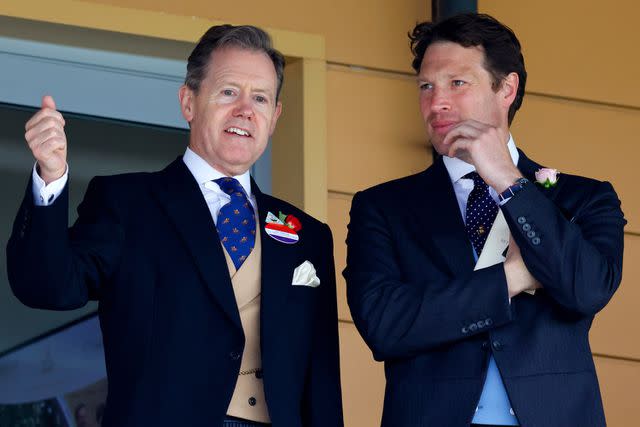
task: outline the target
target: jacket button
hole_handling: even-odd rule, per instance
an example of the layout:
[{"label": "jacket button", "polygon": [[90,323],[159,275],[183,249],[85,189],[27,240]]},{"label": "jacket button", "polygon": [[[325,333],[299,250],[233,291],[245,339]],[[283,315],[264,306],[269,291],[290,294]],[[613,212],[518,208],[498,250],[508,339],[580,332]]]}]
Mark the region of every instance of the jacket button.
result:
[{"label": "jacket button", "polygon": [[484,328],[486,326],[486,322],[482,320],[478,321],[477,324],[478,328]]},{"label": "jacket button", "polygon": [[248,404],[251,406],[255,406],[257,402],[256,398],[254,397],[250,397],[248,400]]},{"label": "jacket button", "polygon": [[490,326],[494,323],[493,322],[491,318],[487,318],[485,321],[486,326]]},{"label": "jacket button", "polygon": [[477,330],[478,326],[474,323],[470,324],[468,328],[471,332],[475,332]]},{"label": "jacket button", "polygon": [[522,224],[526,223],[526,218],[523,216],[521,216],[517,218],[517,222],[520,224]]},{"label": "jacket button", "polygon": [[523,231],[528,232],[531,230],[531,225],[528,223],[526,223],[522,225],[522,227]]},{"label": "jacket button", "polygon": [[240,359],[241,355],[237,352],[233,351],[229,353],[229,357],[233,360],[237,360]]},{"label": "jacket button", "polygon": [[527,233],[527,237],[530,238],[530,239],[535,237],[536,235],[536,233],[532,230],[528,232]]},{"label": "jacket button", "polygon": [[492,342],[492,347],[493,345],[494,350],[499,351],[503,349],[503,346],[501,342],[496,340]]},{"label": "jacket button", "polygon": [[532,244],[537,246],[538,245],[542,242],[541,241],[539,237],[533,237],[535,238],[531,239]]},{"label": "jacket button", "polygon": [[462,328],[461,331],[463,334],[467,334],[469,331],[466,326]]},{"label": "jacket button", "polygon": [[488,350],[490,346],[488,341],[483,341],[485,342],[482,342],[481,346],[482,350],[486,351],[487,350]]}]

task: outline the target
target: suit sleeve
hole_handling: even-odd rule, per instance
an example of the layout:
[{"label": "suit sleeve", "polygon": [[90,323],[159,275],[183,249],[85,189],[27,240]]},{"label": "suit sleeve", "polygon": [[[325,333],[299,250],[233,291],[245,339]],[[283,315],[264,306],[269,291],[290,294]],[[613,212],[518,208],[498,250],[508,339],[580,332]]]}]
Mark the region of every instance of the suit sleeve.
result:
[{"label": "suit sleeve", "polygon": [[394,226],[404,226],[391,223],[384,209],[366,193],[357,193],[353,199],[347,239],[347,266],[344,272],[347,283],[347,297],[354,323],[370,348],[376,360],[408,358],[425,351],[466,339],[477,334],[508,323],[512,320],[504,269],[501,264],[455,277],[445,272],[437,270],[429,259],[417,260],[426,266],[422,277],[405,277],[400,264],[400,257],[423,257],[427,255],[402,253],[397,249],[400,237],[394,233]]},{"label": "suit sleeve", "polygon": [[322,282],[318,289],[321,293],[321,299],[313,333],[314,340],[312,349],[309,373],[305,386],[303,409],[305,427],[343,426],[343,413],[340,381],[338,319],[336,293],[335,270],[333,254],[333,245],[331,232],[328,226],[324,225],[325,236],[323,239],[322,258],[327,264],[323,270],[327,271],[326,277],[328,282]]},{"label": "suit sleeve", "polygon": [[502,207],[513,236],[520,248],[524,262],[531,274],[541,283],[544,290],[560,305],[570,311],[584,315],[594,315],[606,305],[620,284],[622,273],[623,245],[624,239],[623,228],[626,223],[617,196],[610,183],[587,180],[583,186],[591,188],[579,188],[580,192],[587,195],[572,218],[566,218],[553,202],[546,197],[533,185],[529,185]]},{"label": "suit sleeve", "polygon": [[101,179],[95,177],[90,184],[84,199],[78,209],[79,217],[72,228],[68,229],[68,185],[51,206],[34,206],[30,183],[16,218],[7,247],[7,262],[9,281],[13,292],[22,303],[33,308],[67,310],[83,307],[90,299],[99,299],[101,287],[118,262],[121,244],[124,235],[114,207],[107,202],[111,199],[103,187]]}]

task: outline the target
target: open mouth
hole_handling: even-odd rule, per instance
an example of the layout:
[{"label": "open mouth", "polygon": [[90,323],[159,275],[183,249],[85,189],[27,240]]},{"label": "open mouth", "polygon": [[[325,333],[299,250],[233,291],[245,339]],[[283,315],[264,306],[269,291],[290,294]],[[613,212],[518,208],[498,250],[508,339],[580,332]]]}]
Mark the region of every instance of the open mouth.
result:
[{"label": "open mouth", "polygon": [[251,133],[244,129],[243,129],[236,127],[230,127],[225,130],[226,134],[227,133],[245,137],[250,137]]}]

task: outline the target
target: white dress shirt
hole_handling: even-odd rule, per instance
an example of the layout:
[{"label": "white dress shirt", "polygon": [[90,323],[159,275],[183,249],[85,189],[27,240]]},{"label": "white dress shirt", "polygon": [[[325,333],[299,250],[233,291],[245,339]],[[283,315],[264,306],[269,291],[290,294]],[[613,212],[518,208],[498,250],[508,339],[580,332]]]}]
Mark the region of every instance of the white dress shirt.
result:
[{"label": "white dress shirt", "polygon": [[[183,159],[186,166],[196,180],[206,202],[215,224],[217,224],[217,219],[220,208],[230,201],[230,196],[221,190],[220,188],[213,180],[226,176],[209,165],[204,159],[187,147]],[[37,173],[37,162],[33,169],[32,175],[33,185],[32,189],[34,198],[34,202],[36,206],[47,206],[53,203],[62,192],[68,180],[69,167],[62,177],[46,185],[44,181]],[[252,193],[251,186],[250,171],[244,173],[233,177],[239,181],[246,193],[253,207],[255,213],[257,214],[257,205],[255,197]]]},{"label": "white dress shirt", "polygon": [[[220,188],[213,180],[227,176],[212,167],[203,159],[198,155],[187,147],[183,159],[185,164],[197,182],[209,209],[215,223],[217,224],[218,213],[221,208],[230,201],[230,196],[221,190]],[[248,197],[254,210],[254,214],[257,214],[257,204],[251,189],[250,171],[244,173],[233,177],[239,181]]]}]

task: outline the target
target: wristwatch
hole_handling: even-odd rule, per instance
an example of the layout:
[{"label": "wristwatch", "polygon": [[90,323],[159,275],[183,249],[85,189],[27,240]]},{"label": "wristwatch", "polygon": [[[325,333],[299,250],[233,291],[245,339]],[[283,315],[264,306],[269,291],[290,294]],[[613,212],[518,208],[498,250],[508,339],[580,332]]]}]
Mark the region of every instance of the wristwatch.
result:
[{"label": "wristwatch", "polygon": [[527,185],[530,181],[523,177],[516,179],[513,185],[509,186],[508,188],[498,195],[500,202],[504,202],[512,197],[523,189],[525,185]]}]

